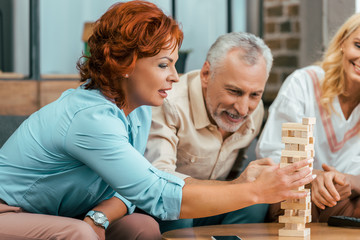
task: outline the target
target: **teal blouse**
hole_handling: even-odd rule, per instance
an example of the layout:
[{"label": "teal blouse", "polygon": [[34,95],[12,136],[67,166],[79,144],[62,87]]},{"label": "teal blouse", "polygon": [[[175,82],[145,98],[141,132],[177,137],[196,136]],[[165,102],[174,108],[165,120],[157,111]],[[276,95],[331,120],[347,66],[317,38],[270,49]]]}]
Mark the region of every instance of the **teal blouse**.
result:
[{"label": "teal blouse", "polygon": [[12,206],[18,206],[29,212],[74,217],[86,212],[102,201],[115,195],[124,201],[128,208],[128,213],[132,213],[135,206],[161,219],[175,219],[179,217],[182,194],[183,180],[155,168],[143,157],[151,123],[151,109],[148,105],[137,108],[126,117],[123,111],[96,90],[86,90],[81,86],[76,89],[66,90],[59,99],[34,113],[17,129],[0,150],[0,198]]}]

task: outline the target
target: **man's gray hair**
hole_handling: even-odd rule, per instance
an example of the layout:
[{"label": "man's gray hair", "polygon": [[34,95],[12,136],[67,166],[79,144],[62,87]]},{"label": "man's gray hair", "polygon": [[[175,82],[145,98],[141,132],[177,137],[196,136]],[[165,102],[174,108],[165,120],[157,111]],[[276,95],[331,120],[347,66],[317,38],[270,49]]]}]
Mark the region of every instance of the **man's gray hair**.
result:
[{"label": "man's gray hair", "polygon": [[221,66],[221,63],[225,58],[228,52],[233,49],[241,49],[245,52],[241,57],[247,64],[252,65],[256,64],[260,57],[263,56],[266,62],[267,75],[269,75],[272,65],[273,61],[273,57],[271,51],[262,39],[250,33],[240,32],[232,32],[223,35],[219,37],[211,47],[208,52],[206,60],[210,63],[211,69],[214,69]]}]

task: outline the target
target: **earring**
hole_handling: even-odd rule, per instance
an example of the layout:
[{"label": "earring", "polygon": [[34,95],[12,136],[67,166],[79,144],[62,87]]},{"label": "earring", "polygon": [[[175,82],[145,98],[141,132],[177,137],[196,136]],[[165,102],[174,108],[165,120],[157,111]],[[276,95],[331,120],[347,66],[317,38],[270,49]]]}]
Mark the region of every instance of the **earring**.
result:
[{"label": "earring", "polygon": [[124,77],[127,78],[130,76],[127,74],[125,74]]},{"label": "earring", "polygon": [[342,54],[343,52],[343,48],[340,48],[341,52]]}]

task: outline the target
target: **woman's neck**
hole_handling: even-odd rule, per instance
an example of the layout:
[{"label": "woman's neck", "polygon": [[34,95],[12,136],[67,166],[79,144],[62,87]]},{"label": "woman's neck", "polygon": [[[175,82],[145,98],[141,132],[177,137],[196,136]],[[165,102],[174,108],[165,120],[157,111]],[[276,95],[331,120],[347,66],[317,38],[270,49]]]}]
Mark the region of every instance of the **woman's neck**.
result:
[{"label": "woman's neck", "polygon": [[360,83],[352,83],[354,82],[347,84],[346,89],[347,89],[345,94],[343,94],[339,95],[339,102],[343,113],[345,118],[348,119],[350,116],[352,112],[360,102]]}]

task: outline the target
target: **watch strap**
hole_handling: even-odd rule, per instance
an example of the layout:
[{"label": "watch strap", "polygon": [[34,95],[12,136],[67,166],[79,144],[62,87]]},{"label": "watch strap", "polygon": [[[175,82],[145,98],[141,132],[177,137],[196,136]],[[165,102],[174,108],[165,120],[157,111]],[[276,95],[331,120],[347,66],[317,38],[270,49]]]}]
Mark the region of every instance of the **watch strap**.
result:
[{"label": "watch strap", "polygon": [[[89,217],[94,221],[95,225],[101,226],[104,227],[105,231],[109,225],[109,222],[106,216],[103,212],[98,211],[90,210],[85,216],[85,217]],[[96,221],[95,223],[94,214],[97,212],[98,212],[104,215],[106,219],[106,221],[102,224],[98,224]]]}]

